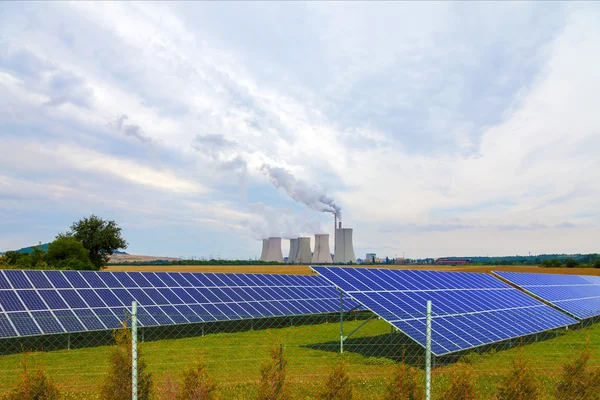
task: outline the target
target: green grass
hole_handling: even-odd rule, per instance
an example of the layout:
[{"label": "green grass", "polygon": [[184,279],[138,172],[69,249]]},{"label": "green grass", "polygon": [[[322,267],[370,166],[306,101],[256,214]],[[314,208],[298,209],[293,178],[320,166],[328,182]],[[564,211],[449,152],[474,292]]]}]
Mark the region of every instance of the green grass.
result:
[{"label": "green grass", "polygon": [[[141,350],[157,385],[162,384],[168,373],[177,381],[181,372],[201,355],[212,377],[219,383],[221,398],[232,399],[253,398],[261,364],[267,359],[269,347],[282,343],[288,362],[288,376],[294,397],[301,399],[315,398],[331,366],[341,357],[347,360],[357,399],[380,399],[385,390],[385,383],[396,361],[402,358],[415,365],[423,365],[422,351],[400,334],[390,335],[390,326],[381,320],[372,320],[347,341],[345,354],[339,355],[339,324],[327,323],[231,333],[210,334],[205,336],[143,343]],[[491,348],[484,354],[473,353],[463,356],[462,360],[470,365],[477,380],[476,387],[480,398],[492,398],[502,375],[510,368],[512,361],[521,351],[544,385],[546,398],[551,397],[554,383],[564,363],[579,354],[587,341],[594,354],[591,363],[600,368],[600,324],[576,331],[556,333],[554,338],[510,348]],[[32,353],[29,359],[41,364],[50,376],[66,391],[70,393],[69,398],[92,398],[108,369],[108,356],[112,346],[103,346],[83,349]],[[23,354],[0,356],[0,393],[5,393],[14,383],[20,372]],[[452,370],[463,366],[451,363],[434,368],[432,392],[434,399],[447,383]],[[346,334],[359,325],[361,321],[344,322]]]}]

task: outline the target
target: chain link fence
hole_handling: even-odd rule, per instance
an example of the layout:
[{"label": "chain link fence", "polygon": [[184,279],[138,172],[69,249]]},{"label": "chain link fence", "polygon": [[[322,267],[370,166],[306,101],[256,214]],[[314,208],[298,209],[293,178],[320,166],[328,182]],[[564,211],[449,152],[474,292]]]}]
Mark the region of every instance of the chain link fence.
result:
[{"label": "chain link fence", "polygon": [[136,385],[139,399],[422,399],[600,399],[600,325],[591,320],[569,327],[510,340],[440,357],[431,356],[428,381],[428,354],[424,348],[368,311],[358,310],[352,312],[290,317],[280,317],[144,328],[142,314],[123,316],[124,328],[113,332],[103,331],[6,339],[0,341],[0,399],[131,399]]}]

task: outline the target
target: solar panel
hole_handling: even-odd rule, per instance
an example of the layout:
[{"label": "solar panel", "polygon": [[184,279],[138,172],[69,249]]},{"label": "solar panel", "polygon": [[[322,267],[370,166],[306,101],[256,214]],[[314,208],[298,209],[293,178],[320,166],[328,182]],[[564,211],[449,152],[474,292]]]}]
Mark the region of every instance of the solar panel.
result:
[{"label": "solar panel", "polygon": [[[339,293],[323,278],[316,276],[297,276],[293,275],[144,272],[121,272],[10,270],[0,270],[0,338],[112,329],[119,327],[128,316],[132,301],[138,301],[138,321],[141,326],[156,326],[269,317],[339,312]],[[351,309],[359,304],[347,298],[346,309]]]},{"label": "solar panel", "polygon": [[540,302],[490,275],[474,273],[354,268],[326,267],[312,267],[315,271],[364,306],[406,334],[421,345],[425,347],[426,300],[432,301],[432,352],[436,355],[442,355],[504,340],[514,338],[576,323],[574,319]]},{"label": "solar panel", "polygon": [[579,275],[542,274],[511,272],[500,272],[494,271],[495,274],[520,287],[526,291],[549,303],[565,311],[578,318],[583,319],[600,315],[600,277]]}]

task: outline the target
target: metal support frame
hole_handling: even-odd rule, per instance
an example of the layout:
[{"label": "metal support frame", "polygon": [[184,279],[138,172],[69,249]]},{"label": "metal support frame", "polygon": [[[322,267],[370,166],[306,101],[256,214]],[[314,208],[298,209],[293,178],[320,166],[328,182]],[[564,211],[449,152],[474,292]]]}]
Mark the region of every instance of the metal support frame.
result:
[{"label": "metal support frame", "polygon": [[[338,288],[340,295],[340,353],[344,353],[344,342],[352,335],[360,329],[371,320],[378,317],[373,315],[366,320],[362,322],[359,326],[352,330],[348,335],[344,336],[343,329],[343,319],[344,315],[343,304],[343,294],[342,290]],[[354,307],[351,311],[356,310],[361,305]]]},{"label": "metal support frame", "polygon": [[132,350],[132,400],[138,400],[138,356],[137,325],[137,301],[132,301],[131,326]]},{"label": "metal support frame", "polygon": [[425,366],[425,400],[431,400],[431,336],[432,332],[431,331],[432,305],[430,300],[427,300],[426,307],[426,343]]},{"label": "metal support frame", "polygon": [[67,349],[70,350],[71,348],[71,334],[69,334],[71,333],[67,334]]}]

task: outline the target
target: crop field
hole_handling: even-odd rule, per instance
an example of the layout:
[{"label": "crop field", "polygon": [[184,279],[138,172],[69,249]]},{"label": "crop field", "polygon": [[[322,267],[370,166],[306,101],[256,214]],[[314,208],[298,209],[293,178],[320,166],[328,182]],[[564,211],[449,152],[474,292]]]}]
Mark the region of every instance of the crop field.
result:
[{"label": "crop field", "polygon": [[[267,360],[269,348],[281,345],[288,361],[287,374],[293,398],[308,399],[317,397],[332,366],[342,357],[347,363],[357,399],[377,399],[382,397],[394,365],[400,358],[422,370],[423,360],[419,346],[405,346],[401,333],[390,334],[389,324],[379,320],[373,320],[367,324],[348,341],[343,355],[339,355],[339,324],[331,322],[308,325],[280,327],[239,332],[208,334],[204,336],[146,342],[141,344],[141,353],[152,375],[155,386],[160,389],[168,378],[177,381],[182,371],[201,357],[211,376],[218,384],[219,398],[234,399],[255,398],[261,365]],[[521,357],[533,370],[543,392],[543,398],[552,398],[556,381],[561,373],[563,364],[577,356],[587,344],[593,353],[590,363],[600,368],[600,326],[596,325],[572,331],[561,330],[552,333],[549,339],[535,341],[529,338],[527,343],[513,343],[511,348],[505,344],[490,348],[482,353],[470,353],[462,356],[461,360],[438,364],[433,370],[432,385],[433,399],[439,399],[455,371],[466,368],[471,369],[479,399],[493,399],[496,388],[515,360]],[[95,398],[99,386],[107,374],[111,346],[96,347],[0,356],[0,393],[6,393],[19,375],[22,363],[40,364],[50,377],[72,398]],[[349,321],[344,324],[346,333],[358,325],[360,321]]]},{"label": "crop field", "polygon": [[[137,271],[141,272],[148,271],[205,272],[234,273],[266,273],[289,274],[314,274],[308,265],[279,265],[271,266],[267,265],[261,266],[252,265],[228,266],[190,266],[168,265],[109,265],[106,270],[109,271]],[[494,271],[561,274],[590,275],[600,276],[600,269],[594,268],[544,268],[536,266],[447,266],[425,265],[356,265],[357,268],[366,268],[370,267],[396,269],[404,269],[473,272],[487,273]]]}]

